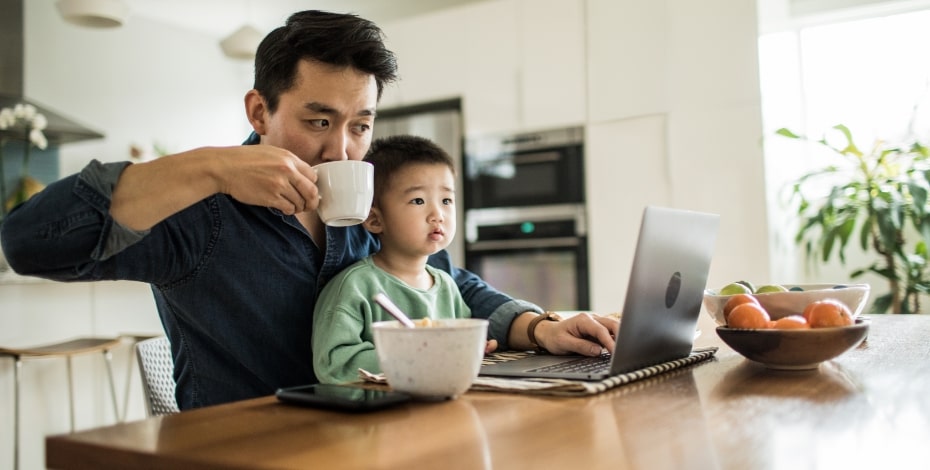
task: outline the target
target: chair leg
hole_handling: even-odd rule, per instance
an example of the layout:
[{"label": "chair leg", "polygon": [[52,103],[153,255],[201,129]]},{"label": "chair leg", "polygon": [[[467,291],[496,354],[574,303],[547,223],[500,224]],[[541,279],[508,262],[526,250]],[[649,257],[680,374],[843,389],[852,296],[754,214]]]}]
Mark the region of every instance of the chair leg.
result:
[{"label": "chair leg", "polygon": [[67,374],[68,380],[69,400],[70,422],[70,432],[74,434],[75,428],[75,418],[74,393],[73,381],[72,362],[72,358],[69,354],[67,357]]},{"label": "chair leg", "polygon": [[13,358],[15,362],[14,367],[14,411],[13,444],[14,469],[18,470],[20,466],[20,428],[19,422],[20,414],[20,406],[19,402],[20,388],[20,377],[22,364],[21,357],[17,356]]},{"label": "chair leg", "polygon": [[120,414],[112,366],[112,354],[110,350],[104,350],[104,354],[109,382],[115,421],[120,423]]},{"label": "chair leg", "polygon": [[133,376],[135,359],[133,356],[130,356],[130,360],[128,362],[126,380],[126,384],[123,397],[123,408],[122,413],[119,419],[119,422],[125,422],[128,416],[129,398],[131,386],[131,380]]}]

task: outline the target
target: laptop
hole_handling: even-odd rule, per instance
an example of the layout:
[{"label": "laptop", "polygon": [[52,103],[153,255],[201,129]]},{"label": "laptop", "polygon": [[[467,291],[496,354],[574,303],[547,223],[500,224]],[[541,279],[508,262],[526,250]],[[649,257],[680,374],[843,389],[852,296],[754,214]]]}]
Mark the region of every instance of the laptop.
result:
[{"label": "laptop", "polygon": [[483,365],[479,375],[488,376],[600,380],[665,362],[688,357],[691,353],[719,223],[719,215],[677,209],[649,206],[644,209],[633,263],[614,351],[597,357],[574,355],[533,355],[510,361]]}]

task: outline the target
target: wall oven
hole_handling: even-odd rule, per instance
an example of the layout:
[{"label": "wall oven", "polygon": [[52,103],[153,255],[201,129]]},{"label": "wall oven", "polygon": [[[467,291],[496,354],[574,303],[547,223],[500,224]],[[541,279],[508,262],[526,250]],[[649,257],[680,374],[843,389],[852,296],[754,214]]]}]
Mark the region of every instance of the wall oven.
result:
[{"label": "wall oven", "polygon": [[465,183],[466,212],[465,219],[465,268],[480,276],[491,285],[513,297],[528,300],[550,310],[589,310],[588,264],[582,128],[568,128],[519,135],[475,138],[466,142],[465,164],[466,168]]},{"label": "wall oven", "polygon": [[572,203],[584,203],[583,127],[573,127],[507,136],[474,138],[466,141],[465,174],[466,184],[465,199],[467,209],[475,209],[497,207],[518,207]]},{"label": "wall oven", "polygon": [[491,209],[478,212],[470,212],[466,218],[466,269],[479,275],[489,284],[513,297],[528,300],[550,310],[585,310],[589,308],[586,223],[583,205],[567,204],[563,205]]}]

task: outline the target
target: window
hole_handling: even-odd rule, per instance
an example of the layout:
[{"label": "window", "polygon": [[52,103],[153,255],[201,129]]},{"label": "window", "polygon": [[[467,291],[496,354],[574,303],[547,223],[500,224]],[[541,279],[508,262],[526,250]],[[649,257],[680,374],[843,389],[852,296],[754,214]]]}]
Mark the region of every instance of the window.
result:
[{"label": "window", "polygon": [[785,185],[807,171],[826,166],[828,154],[811,154],[816,149],[773,135],[776,129],[786,127],[798,133],[818,138],[836,124],[843,124],[851,129],[859,147],[869,147],[876,138],[894,141],[904,138],[910,132],[925,139],[930,137],[930,62],[927,50],[930,40],[930,2],[923,2],[921,9],[915,9],[912,2],[892,2],[910,5],[911,11],[890,14],[886,11],[862,15],[856,19],[794,26],[759,36],[759,51],[766,178],[770,227],[780,232],[770,235],[771,259],[795,259],[794,263],[780,263],[773,267],[772,278],[810,281],[847,279],[852,269],[868,264],[865,258],[858,259],[854,250],[850,250],[847,266],[827,266],[809,274],[804,268],[802,254],[793,245],[794,230],[790,224],[791,212],[785,210],[783,193]]}]

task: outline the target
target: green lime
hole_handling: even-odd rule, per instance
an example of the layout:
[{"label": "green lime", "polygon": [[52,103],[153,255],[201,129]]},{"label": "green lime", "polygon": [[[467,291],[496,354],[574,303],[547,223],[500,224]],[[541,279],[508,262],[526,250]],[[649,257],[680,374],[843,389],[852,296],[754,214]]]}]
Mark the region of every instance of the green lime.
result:
[{"label": "green lime", "polygon": [[747,287],[750,291],[750,293],[754,293],[756,290],[755,286],[752,283],[748,281],[742,280],[738,280],[740,281],[736,281],[736,283],[741,284]]},{"label": "green lime", "polygon": [[786,292],[789,290],[783,286],[779,285],[762,285],[754,292],[758,294],[767,293],[782,292]]},{"label": "green lime", "polygon": [[748,287],[740,283],[735,282],[728,284],[719,290],[719,295],[725,295],[745,294],[749,294],[753,293]]}]

